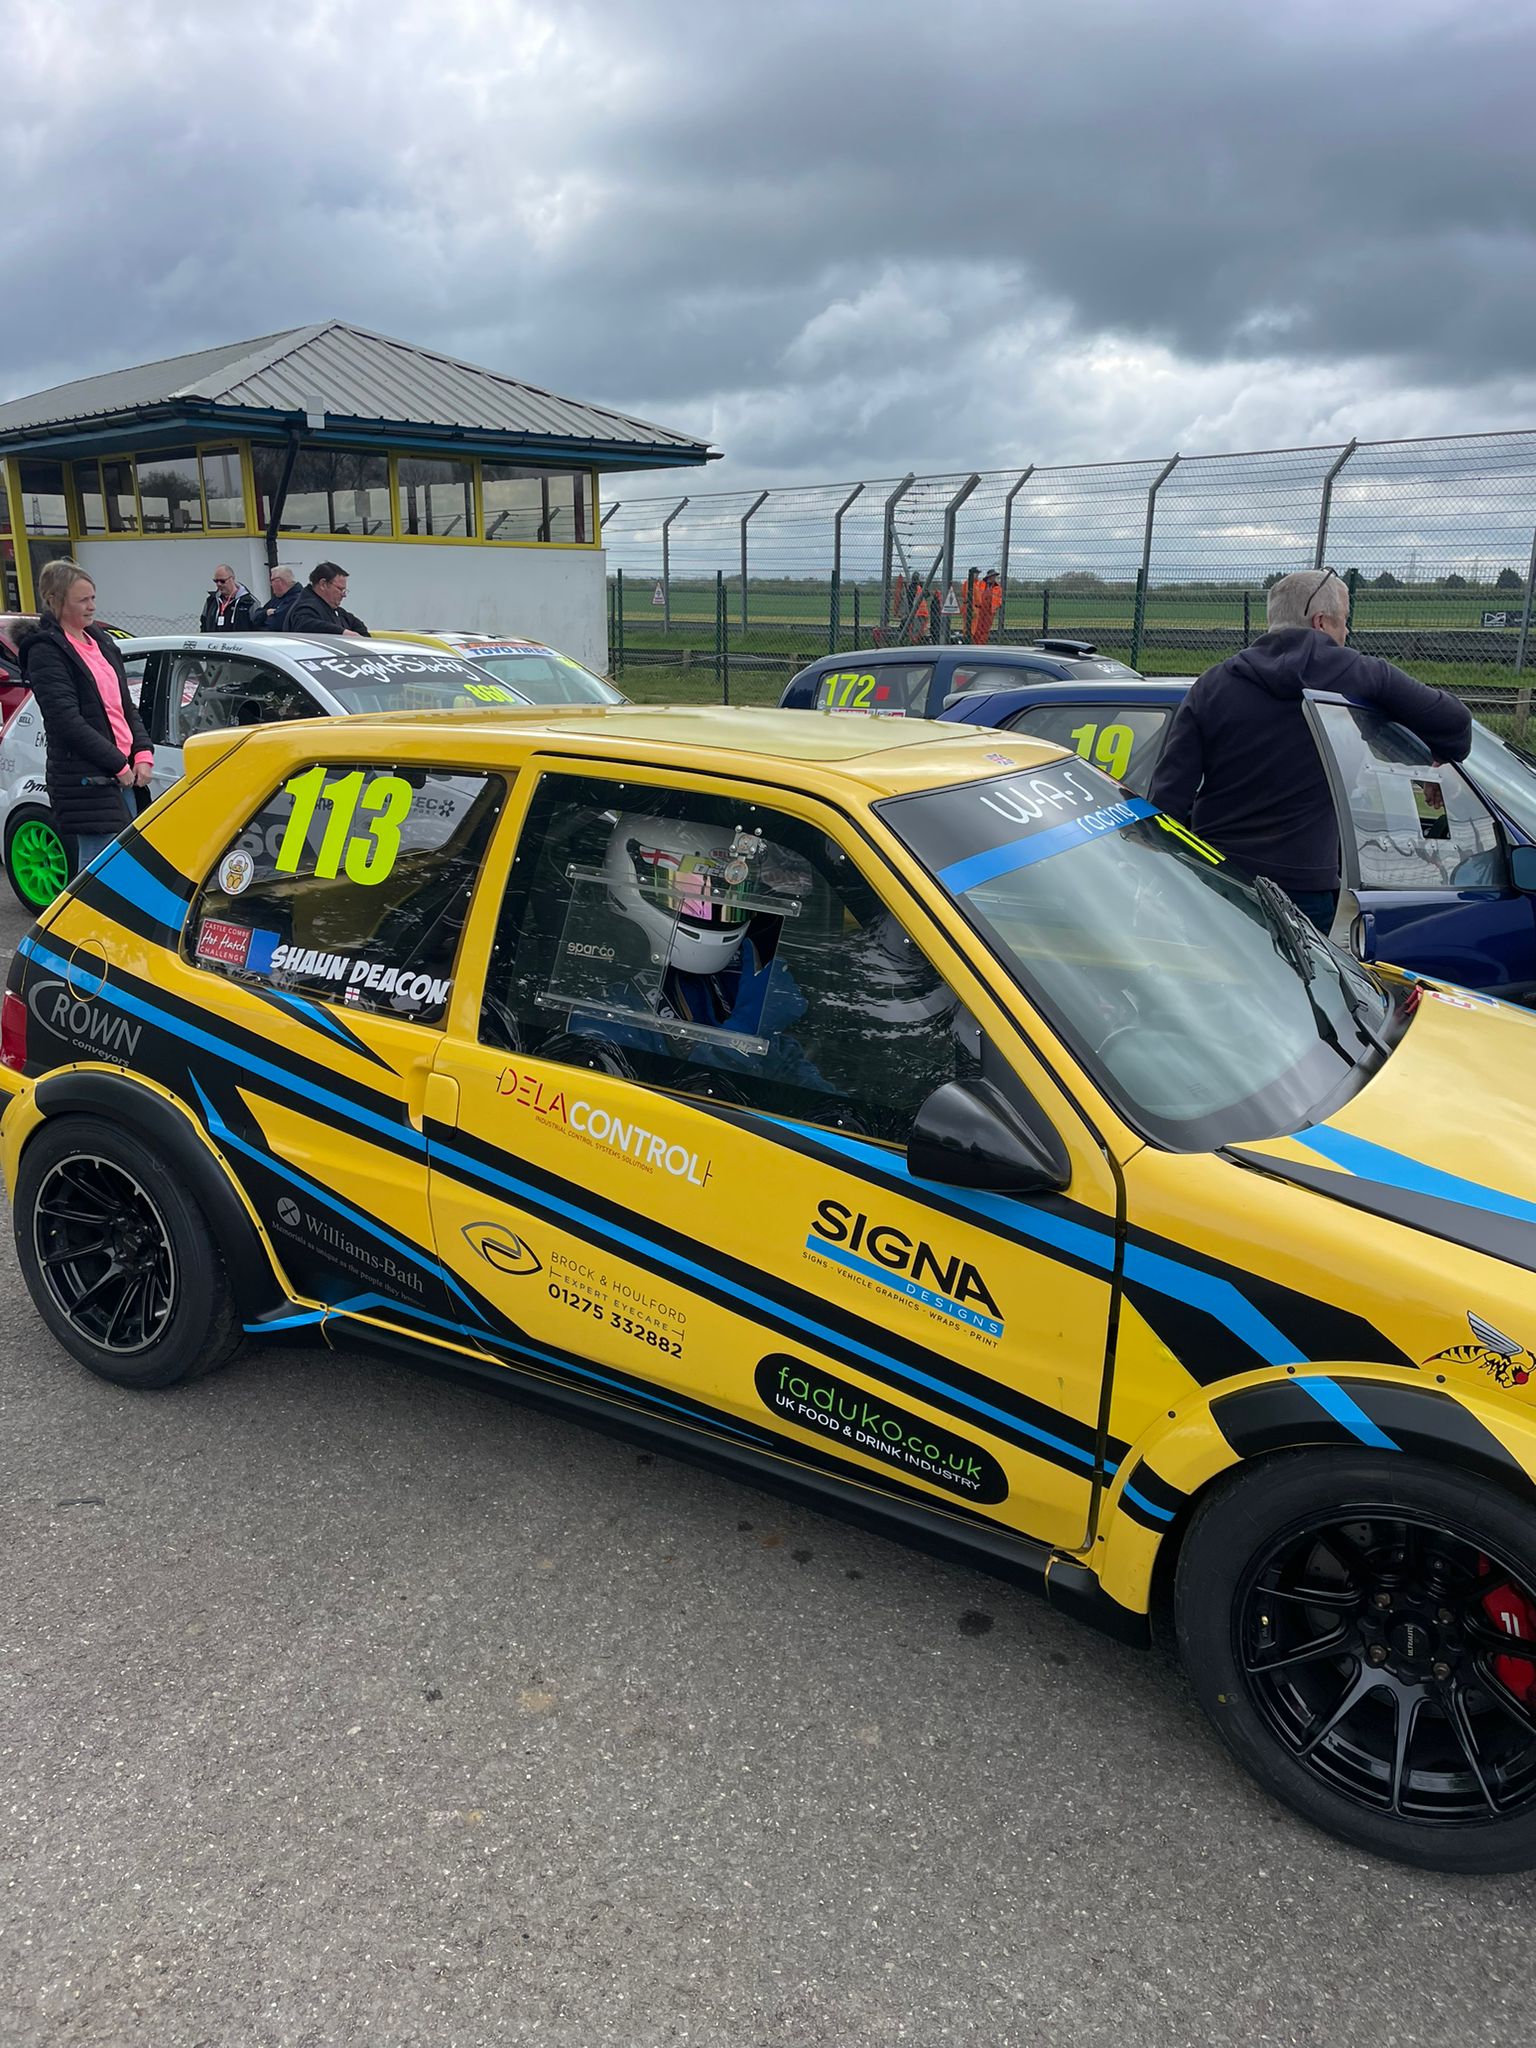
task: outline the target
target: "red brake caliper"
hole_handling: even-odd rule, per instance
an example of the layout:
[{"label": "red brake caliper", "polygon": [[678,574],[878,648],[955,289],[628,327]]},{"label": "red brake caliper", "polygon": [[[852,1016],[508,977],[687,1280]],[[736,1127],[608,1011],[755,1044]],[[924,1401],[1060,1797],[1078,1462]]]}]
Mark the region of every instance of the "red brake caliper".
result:
[{"label": "red brake caliper", "polygon": [[[1507,1582],[1494,1587],[1481,1598],[1482,1609],[1494,1626],[1508,1636],[1536,1645],[1536,1605],[1512,1585]],[[1512,1696],[1529,1706],[1536,1706],[1536,1648],[1530,1656],[1495,1656],[1492,1666],[1496,1678]],[[1489,1572],[1488,1560],[1481,1560],[1482,1572]]]}]

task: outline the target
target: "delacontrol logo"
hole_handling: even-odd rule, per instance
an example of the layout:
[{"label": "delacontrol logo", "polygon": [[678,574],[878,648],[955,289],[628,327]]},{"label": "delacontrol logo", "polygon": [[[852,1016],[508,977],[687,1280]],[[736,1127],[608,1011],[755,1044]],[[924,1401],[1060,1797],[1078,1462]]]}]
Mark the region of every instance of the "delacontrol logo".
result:
[{"label": "delacontrol logo", "polygon": [[977,1266],[957,1254],[943,1258],[928,1242],[890,1224],[871,1222],[867,1214],[836,1201],[822,1200],[805,1249],[863,1277],[993,1337],[1001,1337],[1005,1326],[998,1305]]},{"label": "delacontrol logo", "polygon": [[508,1275],[527,1276],[542,1270],[542,1262],[526,1243],[506,1226],[496,1222],[477,1222],[464,1226],[461,1234],[479,1256],[498,1271]]},{"label": "delacontrol logo", "polygon": [[786,1354],[773,1354],[760,1361],[754,1377],[759,1397],[772,1414],[829,1437],[840,1444],[897,1467],[972,1502],[992,1505],[1007,1498],[1007,1477],[998,1461],[986,1449],[885,1399],[880,1393],[869,1393],[823,1368]]},{"label": "delacontrol logo", "polygon": [[546,1121],[648,1170],[657,1170],[702,1188],[712,1177],[712,1163],[684,1145],[584,1098],[570,1100],[564,1088],[549,1084],[537,1076],[508,1066],[500,1072],[498,1095],[511,1098]]}]

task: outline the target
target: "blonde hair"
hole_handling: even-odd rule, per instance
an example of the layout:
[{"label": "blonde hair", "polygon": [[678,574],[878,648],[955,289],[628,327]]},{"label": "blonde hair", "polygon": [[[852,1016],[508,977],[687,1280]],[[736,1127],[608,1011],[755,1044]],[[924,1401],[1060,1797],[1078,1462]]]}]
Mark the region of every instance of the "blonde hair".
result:
[{"label": "blonde hair", "polygon": [[70,592],[78,581],[83,580],[94,584],[94,579],[76,562],[66,559],[54,559],[44,565],[38,577],[37,592],[40,605],[56,618],[61,616],[63,606]]}]

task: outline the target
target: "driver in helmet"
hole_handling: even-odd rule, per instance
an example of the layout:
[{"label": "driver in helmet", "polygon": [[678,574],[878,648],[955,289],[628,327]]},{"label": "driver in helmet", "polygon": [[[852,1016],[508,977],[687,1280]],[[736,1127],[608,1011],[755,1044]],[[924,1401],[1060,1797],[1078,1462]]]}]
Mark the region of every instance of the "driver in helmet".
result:
[{"label": "driver in helmet", "polygon": [[[807,1006],[785,963],[774,961],[785,914],[773,911],[773,886],[761,873],[766,843],[752,831],[627,812],[614,825],[602,866],[609,905],[644,948],[644,960],[624,990],[625,1007],[646,1008],[658,1016],[771,1041],[767,1054],[699,1041],[689,1048],[691,1055],[820,1088],[826,1086],[789,1033]],[[643,1026],[608,1023],[581,1027],[613,1039],[675,1052],[678,1044],[665,1033],[647,1033]]]}]

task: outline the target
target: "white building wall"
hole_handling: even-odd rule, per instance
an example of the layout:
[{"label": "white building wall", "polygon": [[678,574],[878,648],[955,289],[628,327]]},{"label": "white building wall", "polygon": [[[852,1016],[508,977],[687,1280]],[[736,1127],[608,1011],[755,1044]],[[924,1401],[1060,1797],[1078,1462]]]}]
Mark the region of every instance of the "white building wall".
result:
[{"label": "white building wall", "polygon": [[[353,544],[289,538],[280,542],[281,559],[295,569],[302,583],[317,560],[334,559],[349,573],[348,605],[372,630],[451,630],[525,636],[545,641],[602,673],[608,667],[605,553],[599,549],[533,548],[434,544],[406,541]],[[100,617],[139,633],[195,628],[217,564],[227,560],[260,601],[268,596],[264,541],[252,538],[147,537],[137,540],[79,541],[76,557],[96,581]]]}]

